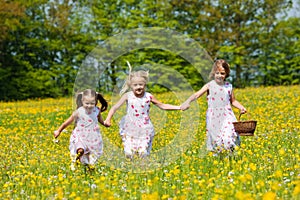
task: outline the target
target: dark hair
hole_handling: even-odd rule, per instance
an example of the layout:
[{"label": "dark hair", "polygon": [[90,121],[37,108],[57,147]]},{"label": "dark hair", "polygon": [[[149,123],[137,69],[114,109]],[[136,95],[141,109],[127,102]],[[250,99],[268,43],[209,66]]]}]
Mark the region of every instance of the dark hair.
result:
[{"label": "dark hair", "polygon": [[98,100],[101,104],[101,108],[100,109],[102,113],[103,111],[107,110],[108,104],[107,102],[101,94],[91,89],[87,89],[82,92],[78,93],[76,97],[76,101],[77,109],[82,106],[83,106],[82,102],[82,98],[86,96],[94,97],[96,102],[95,106],[96,105],[97,105]]},{"label": "dark hair", "polygon": [[216,59],[214,63],[211,71],[209,77],[211,79],[213,78],[215,73],[219,67],[223,67],[225,71],[226,75],[225,76],[225,80],[228,76],[229,78],[230,70],[230,66],[225,60],[221,59]]}]

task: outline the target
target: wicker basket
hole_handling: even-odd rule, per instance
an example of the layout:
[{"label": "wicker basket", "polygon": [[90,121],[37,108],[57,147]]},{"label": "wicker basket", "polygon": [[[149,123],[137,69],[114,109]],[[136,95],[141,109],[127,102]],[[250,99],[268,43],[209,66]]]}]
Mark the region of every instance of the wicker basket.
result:
[{"label": "wicker basket", "polygon": [[239,116],[238,122],[233,122],[234,127],[236,132],[241,136],[253,136],[254,134],[257,122],[257,121],[254,120],[240,121],[240,116],[241,118],[242,112]]}]

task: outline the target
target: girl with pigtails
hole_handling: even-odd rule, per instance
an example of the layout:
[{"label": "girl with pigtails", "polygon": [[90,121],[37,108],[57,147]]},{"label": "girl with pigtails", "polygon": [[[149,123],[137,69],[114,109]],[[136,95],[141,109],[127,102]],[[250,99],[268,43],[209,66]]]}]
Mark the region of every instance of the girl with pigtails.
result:
[{"label": "girl with pigtails", "polygon": [[[71,168],[72,170],[76,169],[74,164],[77,160],[84,164],[88,165],[89,167],[93,167],[97,160],[103,153],[103,142],[98,123],[99,122],[103,125],[105,125],[100,112],[104,112],[107,108],[107,102],[100,93],[95,92],[95,90],[87,89],[82,92],[77,94],[76,100],[77,108],[72,114],[54,133],[54,137],[57,138],[63,130],[73,122],[75,122],[75,127],[71,135],[70,140],[70,144],[69,148],[72,161]],[[99,101],[101,105],[100,109],[97,105],[98,101]]]},{"label": "girl with pigtails", "polygon": [[[118,102],[111,108],[106,119],[103,123],[107,126],[111,126],[111,119],[116,111],[125,103],[127,107],[126,111],[126,115],[122,118],[119,124],[120,134],[122,138],[124,149],[125,156],[130,159],[137,155],[142,158],[149,155],[152,147],[152,143],[155,133],[154,128],[151,122],[150,117],[150,107],[151,103],[163,110],[180,110],[180,106],[171,105],[162,103],[155,98],[152,94],[146,92],[146,85],[148,81],[149,73],[143,70],[133,72],[128,61],[129,70],[129,74],[124,85],[120,93],[122,96]],[[129,88],[131,90],[126,92]]]}]

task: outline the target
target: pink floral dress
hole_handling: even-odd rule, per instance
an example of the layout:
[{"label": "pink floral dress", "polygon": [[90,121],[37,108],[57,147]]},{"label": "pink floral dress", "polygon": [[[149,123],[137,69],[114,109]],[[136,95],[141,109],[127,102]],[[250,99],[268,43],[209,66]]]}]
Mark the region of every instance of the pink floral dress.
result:
[{"label": "pink floral dress", "polygon": [[209,91],[207,98],[208,103],[208,107],[206,115],[207,149],[211,151],[221,151],[224,149],[228,150],[233,148],[237,145],[239,145],[240,141],[238,134],[236,133],[232,122],[236,122],[236,118],[231,107],[230,97],[232,92],[232,85],[226,81],[224,85],[219,85],[213,80],[208,83],[208,87]]},{"label": "pink floral dress", "polygon": [[134,153],[138,153],[144,155],[149,155],[150,151],[152,147],[152,141],[155,133],[154,128],[150,120],[149,113],[152,95],[149,93],[145,92],[144,96],[140,98],[136,97],[132,91],[127,93],[128,97],[127,104],[127,111],[125,116],[121,120],[119,124],[120,128],[120,134],[122,137],[124,149],[126,155],[133,155]]},{"label": "pink floral dress", "polygon": [[101,110],[97,107],[94,108],[91,114],[88,114],[84,108],[81,107],[77,109],[78,114],[78,118],[76,122],[76,126],[71,135],[70,140],[70,145],[69,147],[72,159],[75,159],[77,155],[77,151],[80,147],[84,150],[84,154],[81,158],[81,163],[86,164],[95,164],[98,158],[102,155],[103,151],[103,142],[98,123],[98,119],[97,117],[100,111]]}]

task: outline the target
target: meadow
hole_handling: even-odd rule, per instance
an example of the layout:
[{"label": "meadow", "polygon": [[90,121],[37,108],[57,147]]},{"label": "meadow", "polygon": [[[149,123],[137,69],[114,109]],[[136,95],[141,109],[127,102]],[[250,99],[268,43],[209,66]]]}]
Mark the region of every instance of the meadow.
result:
[{"label": "meadow", "polygon": [[[84,166],[78,165],[75,171],[71,171],[70,166],[69,147],[69,139],[73,126],[69,126],[66,131],[61,134],[57,143],[53,140],[53,131],[73,112],[72,98],[50,99],[44,99],[10,102],[0,102],[0,166],[1,170],[0,181],[1,192],[0,199],[76,199],[139,199],[146,200],[165,199],[169,200],[184,199],[225,199],[252,200],[300,199],[300,104],[300,86],[279,86],[239,89],[235,90],[236,98],[248,109],[249,115],[242,116],[242,120],[253,119],[258,121],[254,136],[243,136],[241,145],[233,154],[225,153],[217,155],[205,151],[205,111],[207,107],[205,97],[193,102],[189,111],[185,114],[180,111],[162,112],[152,106],[150,115],[156,130],[156,136],[153,145],[152,154],[146,162],[142,160],[130,161],[126,160],[122,153],[121,139],[118,134],[118,120],[122,115],[122,111],[114,118],[112,127],[108,128],[102,126],[101,130],[104,140],[104,154],[95,167],[94,171],[90,171]],[[156,94],[157,98],[166,103],[179,104],[182,102],[173,94]],[[106,95],[111,107],[113,97]],[[234,110],[237,117],[239,111]],[[107,116],[107,110],[102,116]]]}]

